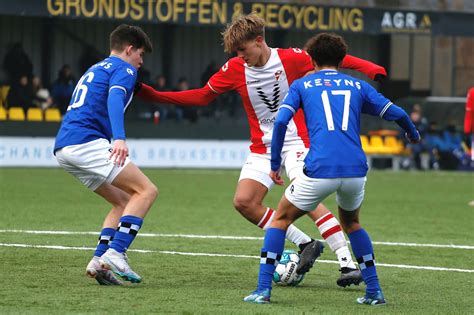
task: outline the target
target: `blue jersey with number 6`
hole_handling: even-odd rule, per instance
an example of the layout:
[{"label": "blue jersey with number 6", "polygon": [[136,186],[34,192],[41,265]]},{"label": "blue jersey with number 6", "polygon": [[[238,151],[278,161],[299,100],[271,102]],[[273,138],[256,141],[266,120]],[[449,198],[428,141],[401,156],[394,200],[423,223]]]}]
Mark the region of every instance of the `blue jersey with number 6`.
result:
[{"label": "blue jersey with number 6", "polygon": [[[54,151],[70,145],[81,144],[101,138],[111,141],[112,137],[112,129],[108,106],[119,106],[122,114],[124,113],[132,98],[137,75],[136,68],[116,56],[111,56],[92,66],[81,78],[78,82],[71,98],[70,104],[65,115],[56,139]],[[123,101],[113,102],[109,101],[109,93],[114,89],[120,89],[124,94]]]},{"label": "blue jersey with number 6", "polygon": [[310,150],[305,159],[306,174],[310,177],[317,178],[364,177],[368,170],[367,161],[361,146],[359,131],[360,127],[360,112],[382,117],[392,103],[366,82],[338,72],[334,70],[323,70],[295,81],[291,86],[288,94],[283,101],[281,108],[287,108],[294,113],[302,106],[310,139]]}]

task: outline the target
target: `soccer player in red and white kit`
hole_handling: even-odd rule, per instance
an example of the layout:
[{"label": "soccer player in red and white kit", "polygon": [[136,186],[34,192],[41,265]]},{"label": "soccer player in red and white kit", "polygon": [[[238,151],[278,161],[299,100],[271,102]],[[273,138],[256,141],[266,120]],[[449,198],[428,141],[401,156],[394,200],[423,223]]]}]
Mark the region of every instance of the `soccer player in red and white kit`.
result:
[{"label": "soccer player in red and white kit", "polygon": [[[270,152],[273,124],[281,102],[293,81],[304,76],[308,71],[314,71],[310,56],[303,50],[298,48],[282,49],[270,48],[265,41],[264,34],[265,20],[253,13],[236,18],[223,33],[225,51],[229,53],[237,52],[237,57],[231,59],[220,68],[203,88],[177,92],[158,92],[143,83],[137,95],[144,100],[156,102],[183,105],[207,105],[219,95],[227,91],[236,90],[242,98],[249,123],[251,139],[250,153],[242,169],[234,197],[234,206],[245,218],[265,230],[269,227],[274,215],[274,210],[262,204],[263,199],[274,184],[270,176]],[[361,274],[354,263],[339,222],[324,205],[320,204],[316,210],[309,213],[326,242],[339,259],[341,275],[337,281],[338,285],[343,287],[353,284],[359,284],[362,280]],[[282,152],[282,165],[291,181],[298,173],[302,171],[303,161],[308,151],[309,142],[303,114],[300,110],[289,123]],[[288,230],[286,237],[301,249],[301,262],[297,270],[300,275],[307,272],[312,266],[316,258],[321,254],[323,247],[322,243],[312,239],[292,224]],[[377,76],[386,76],[385,69],[370,62],[348,55],[343,61],[341,67],[361,71],[373,79]]]},{"label": "soccer player in red and white kit", "polygon": [[473,87],[468,90],[466,105],[465,110],[464,131],[465,134],[468,138],[470,135],[471,141],[471,158],[474,162],[474,87]]}]

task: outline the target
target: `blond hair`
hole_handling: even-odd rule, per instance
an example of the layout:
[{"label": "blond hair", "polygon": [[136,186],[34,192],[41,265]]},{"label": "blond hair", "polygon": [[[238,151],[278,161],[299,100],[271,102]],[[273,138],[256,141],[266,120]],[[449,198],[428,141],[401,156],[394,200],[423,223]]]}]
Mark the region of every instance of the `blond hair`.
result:
[{"label": "blond hair", "polygon": [[254,12],[250,13],[252,14],[238,16],[233,19],[232,23],[227,25],[226,29],[222,33],[224,45],[224,51],[228,53],[235,52],[239,46],[248,41],[254,39],[258,36],[264,37],[265,29],[264,31],[265,23],[264,18],[262,18]]}]

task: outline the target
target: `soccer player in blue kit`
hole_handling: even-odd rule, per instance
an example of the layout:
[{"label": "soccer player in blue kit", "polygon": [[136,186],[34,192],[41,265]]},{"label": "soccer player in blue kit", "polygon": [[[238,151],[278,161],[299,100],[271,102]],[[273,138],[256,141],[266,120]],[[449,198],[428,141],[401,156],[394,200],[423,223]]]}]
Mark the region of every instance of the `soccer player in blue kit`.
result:
[{"label": "soccer player in blue kit", "polygon": [[124,24],[117,27],[110,35],[110,45],[111,53],[109,57],[89,68],[77,83],[68,108],[56,138],[54,152],[59,165],[93,191],[109,202],[113,206],[104,221],[98,244],[93,257],[86,269],[86,274],[104,285],[119,285],[123,283],[115,275],[124,280],[136,283],[141,282],[141,277],[130,268],[126,252],[142,225],[144,218],[157,196],[158,191],[155,185],[129,160],[124,127],[124,113],[132,99],[138,70],[143,63],[143,53],[152,51],[151,41],[141,28]]},{"label": "soccer player in blue kit", "polygon": [[368,234],[359,223],[359,212],[364,196],[364,188],[368,169],[366,157],[362,149],[359,134],[361,113],[377,116],[390,121],[394,121],[405,130],[409,142],[417,143],[421,137],[405,111],[391,102],[366,82],[338,72],[338,66],[346,54],[347,46],[342,37],[332,34],[322,33],[308,40],[306,47],[318,72],[294,81],[280,108],[274,125],[271,150],[271,169],[270,176],[276,184],[283,185],[280,175],[281,151],[288,123],[298,109],[303,109],[310,140],[310,149],[304,161],[305,166],[302,171],[287,188],[278,206],[275,218],[266,232],[261,253],[260,267],[257,290],[245,297],[243,301],[263,304],[270,303],[273,273],[283,251],[287,227],[308,211],[312,210],[329,195],[336,192],[340,221],[343,229],[348,235],[355,256],[359,264],[366,287],[365,296],[357,299],[358,304],[381,305],[386,303],[378,280],[372,244]]}]

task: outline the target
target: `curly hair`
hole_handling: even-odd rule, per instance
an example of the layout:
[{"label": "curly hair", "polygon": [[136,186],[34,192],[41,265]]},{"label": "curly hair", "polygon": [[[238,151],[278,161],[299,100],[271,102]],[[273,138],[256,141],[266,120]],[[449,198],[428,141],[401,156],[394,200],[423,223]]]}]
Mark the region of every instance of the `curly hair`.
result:
[{"label": "curly hair", "polygon": [[341,62],[344,58],[346,54],[347,50],[347,45],[342,37],[338,35],[331,33],[321,33],[313,37],[308,40],[305,46],[305,49],[318,66],[333,66],[338,67]]},{"label": "curly hair", "polygon": [[254,12],[250,14],[246,15],[241,15],[234,18],[231,24],[228,24],[226,28],[222,33],[224,45],[224,51],[228,53],[235,52],[238,48],[241,45],[247,41],[255,39],[258,36],[265,36],[265,22],[263,18],[262,18]]}]

